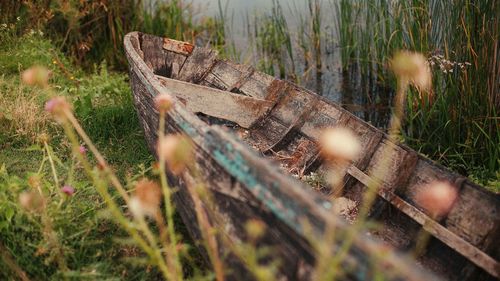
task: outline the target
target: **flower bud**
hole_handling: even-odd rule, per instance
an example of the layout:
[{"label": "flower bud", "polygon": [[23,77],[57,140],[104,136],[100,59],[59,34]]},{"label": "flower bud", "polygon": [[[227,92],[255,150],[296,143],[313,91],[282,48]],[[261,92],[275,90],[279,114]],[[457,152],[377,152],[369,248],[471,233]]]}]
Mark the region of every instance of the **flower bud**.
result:
[{"label": "flower bud", "polygon": [[155,182],[147,179],[142,179],[137,182],[134,195],[131,199],[129,207],[134,216],[147,216],[154,217],[158,211],[161,203],[162,195],[161,189],[159,185]]},{"label": "flower bud", "polygon": [[22,81],[26,84],[32,86],[46,87],[48,84],[49,77],[50,75],[50,71],[44,67],[40,66],[34,66],[22,72],[21,77]]},{"label": "flower bud", "polygon": [[41,133],[37,138],[38,142],[42,144],[47,143],[50,141],[50,136],[46,133]]},{"label": "flower bud", "polygon": [[174,102],[173,98],[169,95],[165,93],[162,93],[158,95],[154,98],[156,108],[161,112],[165,112],[169,111],[172,107],[174,103]]},{"label": "flower bud", "polygon": [[413,52],[405,51],[401,51],[396,53],[390,63],[391,64],[391,68],[398,77],[408,80],[411,83],[416,87],[423,90],[427,90],[431,87],[432,79],[431,70],[426,58],[421,54]]},{"label": "flower bud", "polygon": [[451,209],[458,195],[457,191],[449,182],[443,181],[434,181],[427,185],[420,187],[414,197],[415,202],[421,207],[427,211],[431,216],[435,218],[446,215]]},{"label": "flower bud", "polygon": [[24,192],[19,195],[19,202],[21,206],[22,207],[26,210],[32,212],[38,212],[42,211],[45,207],[45,200],[41,195],[41,194],[35,191],[26,191],[28,192]]},{"label": "flower bud", "polygon": [[79,153],[83,155],[85,155],[87,151],[87,149],[84,145],[80,145],[78,149]]},{"label": "flower bud", "polygon": [[351,161],[355,160],[358,156],[361,150],[361,145],[358,139],[354,133],[349,129],[342,127],[336,127],[327,129],[323,132],[319,139],[319,143],[322,155],[327,159],[333,160],[346,161]]},{"label": "flower bud", "polygon": [[160,140],[157,145],[157,153],[160,159],[164,159],[169,169],[172,173],[177,174],[181,173],[186,167],[192,159],[192,145],[190,141],[186,137],[179,135],[168,135],[161,139]]},{"label": "flower bud", "polygon": [[61,192],[62,192],[68,196],[72,196],[75,192],[75,191],[74,187],[73,187],[69,185],[65,185],[61,188]]},{"label": "flower bud", "polygon": [[39,175],[36,174],[31,176],[28,179],[28,183],[31,188],[39,188],[41,185],[41,179]]},{"label": "flower bud", "polygon": [[261,237],[265,233],[265,229],[266,227],[264,223],[262,221],[254,219],[250,219],[245,225],[245,228],[247,233],[251,239],[257,239]]},{"label": "flower bud", "polygon": [[66,119],[66,115],[65,117],[66,112],[71,111],[71,105],[67,102],[65,98],[60,96],[58,96],[53,98],[46,102],[45,106],[45,110],[54,116],[54,118],[58,121],[62,121]]}]

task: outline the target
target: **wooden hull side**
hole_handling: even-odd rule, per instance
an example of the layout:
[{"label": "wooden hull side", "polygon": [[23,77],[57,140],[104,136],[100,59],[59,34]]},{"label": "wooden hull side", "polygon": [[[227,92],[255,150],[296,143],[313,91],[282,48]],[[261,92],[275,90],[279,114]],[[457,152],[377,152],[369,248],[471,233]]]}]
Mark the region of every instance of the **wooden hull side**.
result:
[{"label": "wooden hull side", "polygon": [[[244,140],[264,154],[269,155],[278,152],[285,158],[294,158],[292,169],[306,172],[313,171],[324,171],[329,168],[323,166],[316,145],[316,141],[322,129],[335,125],[349,127],[358,135],[364,149],[361,155],[346,172],[343,189],[344,196],[361,203],[362,194],[366,187],[367,182],[377,177],[375,171],[380,164],[383,151],[389,148],[391,152],[391,160],[387,169],[391,172],[382,179],[383,187],[379,194],[379,199],[372,213],[372,217],[380,219],[382,225],[393,226],[392,220],[398,217],[402,224],[410,226],[404,231],[392,232],[405,238],[391,244],[402,249],[410,249],[422,227],[437,239],[432,239],[427,251],[419,258],[419,262],[432,269],[449,280],[496,280],[495,276],[500,276],[498,262],[500,255],[496,241],[500,240],[500,196],[492,193],[419,154],[403,145],[391,143],[385,134],[342,108],[292,83],[278,80],[256,71],[250,67],[236,64],[229,61],[217,58],[213,51],[202,48],[193,48],[190,54],[186,54],[180,67],[170,67],[176,71],[170,73],[170,77],[193,83],[273,102],[272,109],[264,114],[260,120],[249,126],[249,135]],[[453,184],[460,195],[447,216],[432,219],[413,199],[417,190],[432,182],[445,180]],[[176,60],[165,64],[177,65]],[[390,235],[391,231],[387,231],[382,235]],[[303,153],[297,154],[297,149]]]},{"label": "wooden hull side", "polygon": [[[281,261],[280,272],[282,277],[288,280],[309,280],[314,258],[301,226],[302,219],[307,219],[315,232],[321,232],[326,221],[337,226],[339,230],[345,229],[345,224],[340,220],[335,218],[328,212],[329,202],[315,194],[300,182],[284,175],[279,169],[257,155],[245,145],[220,128],[208,126],[191,113],[183,109],[178,103],[168,115],[167,122],[167,133],[180,132],[190,137],[194,145],[196,166],[201,175],[202,180],[214,194],[214,209],[205,210],[211,222],[226,232],[232,242],[237,243],[246,239],[244,225],[248,219],[256,218],[264,222],[268,230],[260,245],[272,247],[276,257]],[[158,114],[153,105],[153,99],[161,90],[161,86],[155,81],[153,71],[162,70],[168,72],[168,68],[160,65],[146,65],[139,50],[140,40],[138,32],[126,35],[125,44],[130,65],[130,74],[135,106],[150,150],[155,154],[156,133],[158,121]],[[188,191],[188,185],[196,179],[190,170],[179,176],[168,175],[170,182],[178,188],[174,196],[176,207],[196,242],[201,237],[195,214],[193,200]],[[356,237],[346,265],[353,269],[352,273],[344,278],[355,280],[372,280],[373,274],[370,258],[381,246],[364,235]],[[397,270],[398,274],[393,276],[393,280],[435,280],[433,276],[414,266],[410,260],[390,251],[384,261],[388,269]],[[243,266],[230,257],[225,260],[232,270],[231,279],[238,280],[252,279]],[[228,252],[223,243],[219,242],[222,251]]]}]

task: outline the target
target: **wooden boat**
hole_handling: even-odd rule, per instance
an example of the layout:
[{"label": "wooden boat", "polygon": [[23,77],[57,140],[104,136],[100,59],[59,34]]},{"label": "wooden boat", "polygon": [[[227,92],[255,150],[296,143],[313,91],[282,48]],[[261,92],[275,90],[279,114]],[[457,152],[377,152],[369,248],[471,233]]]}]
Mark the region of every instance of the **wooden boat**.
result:
[{"label": "wooden boat", "polygon": [[[187,43],[140,33],[132,32],[125,37],[125,48],[130,67],[130,76],[135,106],[150,150],[154,153],[158,116],[153,100],[156,95],[165,92],[175,96],[178,102],[168,114],[167,132],[182,132],[191,138],[196,149],[196,164],[200,168],[203,180],[213,192],[216,208],[207,214],[215,212],[224,219],[222,227],[234,242],[245,238],[244,224],[248,219],[257,218],[266,223],[268,230],[263,243],[272,246],[276,255],[281,259],[280,274],[287,280],[310,280],[315,257],[306,238],[302,222],[306,219],[314,231],[322,232],[326,223],[334,225],[339,231],[346,228],[348,224],[331,213],[332,203],[325,194],[329,190],[317,191],[291,175],[295,170],[305,174],[325,170],[316,142],[321,131],[326,127],[341,125],[352,129],[361,140],[363,153],[346,170],[342,196],[358,203],[367,184],[372,180],[372,172],[381,160],[381,151],[389,147],[392,152],[389,175],[381,179],[383,186],[378,192],[378,198],[371,211],[371,219],[378,221],[382,227],[378,230],[356,236],[344,266],[352,269],[344,279],[369,280],[374,278],[369,258],[388,245],[399,250],[385,254],[384,269],[398,272],[388,278],[411,280],[496,280],[499,276],[500,201],[499,196],[435,163],[403,145],[390,142],[384,133],[335,104],[290,82],[279,80],[243,65],[219,58],[216,51]],[[459,195],[450,212],[446,216],[433,219],[414,199],[415,190],[434,180],[445,180],[453,184]],[[169,175],[169,180],[179,188],[175,195],[176,206],[194,239],[200,238],[192,200],[186,189],[186,184],[194,177],[186,172],[179,176]],[[432,236],[424,252],[415,261],[400,253],[414,248],[416,237],[422,228]],[[252,279],[240,264],[226,261],[233,266],[230,277],[236,280]]]}]

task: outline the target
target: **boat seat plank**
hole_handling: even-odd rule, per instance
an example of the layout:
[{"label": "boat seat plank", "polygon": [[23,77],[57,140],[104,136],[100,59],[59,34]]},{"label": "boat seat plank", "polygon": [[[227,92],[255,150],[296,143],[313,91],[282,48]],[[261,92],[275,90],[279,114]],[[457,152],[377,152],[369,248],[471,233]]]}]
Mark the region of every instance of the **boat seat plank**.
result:
[{"label": "boat seat plank", "polygon": [[219,60],[210,70],[207,74],[202,84],[212,86],[221,89],[261,99],[265,98],[268,92],[268,88],[276,78],[269,75],[256,71],[253,67],[234,63],[228,60]]},{"label": "boat seat plank", "polygon": [[185,82],[167,78],[160,76],[156,76],[165,90],[165,92],[173,95],[190,110],[196,113],[200,113],[234,122],[244,128],[249,128],[265,113],[270,109],[272,103],[265,100],[260,100],[245,96],[240,95],[203,86]]}]

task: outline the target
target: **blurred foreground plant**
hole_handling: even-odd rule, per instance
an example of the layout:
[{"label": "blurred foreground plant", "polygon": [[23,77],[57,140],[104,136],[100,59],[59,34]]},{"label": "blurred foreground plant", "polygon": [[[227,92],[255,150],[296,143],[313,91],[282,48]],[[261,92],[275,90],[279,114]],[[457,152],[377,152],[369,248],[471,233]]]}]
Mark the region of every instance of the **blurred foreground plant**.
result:
[{"label": "blurred foreground plant", "polygon": [[[324,234],[320,237],[310,237],[310,241],[315,246],[317,254],[316,258],[315,279],[320,280],[331,280],[344,276],[346,272],[341,265],[345,260],[356,236],[365,228],[370,225],[368,218],[370,210],[383,183],[379,180],[373,179],[385,179],[389,172],[388,165],[392,158],[393,151],[388,145],[382,152],[381,160],[375,168],[374,172],[370,175],[371,179],[364,192],[361,201],[361,205],[354,223],[344,232],[338,233],[334,225],[327,224]],[[398,79],[398,88],[394,102],[394,107],[388,130],[388,140],[393,143],[399,143],[400,133],[405,116],[406,95],[409,87],[413,85],[419,92],[426,93],[431,87],[431,73],[427,61],[423,55],[406,51],[402,51],[395,54],[390,63],[391,67]],[[333,190],[334,199],[342,194],[343,178],[352,162],[356,160],[361,149],[359,141],[355,135],[347,128],[339,127],[326,130],[320,139],[320,144],[324,158],[330,163],[331,173],[335,176],[328,178]],[[430,189],[432,194],[425,193],[421,196],[424,207],[441,212],[450,208],[451,204],[443,201],[442,197],[447,197],[446,191]],[[332,255],[332,250],[337,244],[341,245]],[[423,243],[419,244],[420,249],[424,246],[426,239],[420,239]],[[374,257],[377,264],[378,258]],[[420,236],[426,235],[423,232]],[[379,254],[383,255],[383,251]]]}]

